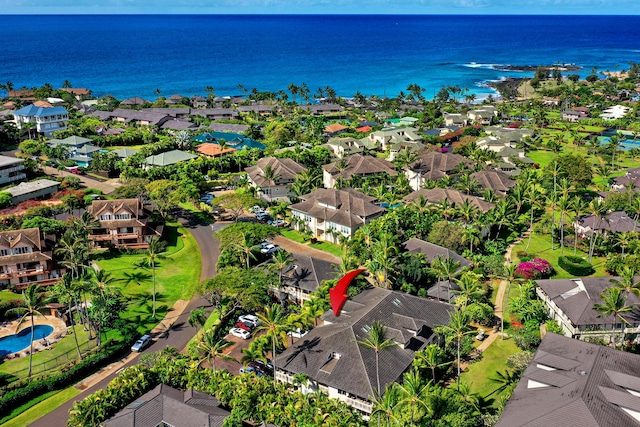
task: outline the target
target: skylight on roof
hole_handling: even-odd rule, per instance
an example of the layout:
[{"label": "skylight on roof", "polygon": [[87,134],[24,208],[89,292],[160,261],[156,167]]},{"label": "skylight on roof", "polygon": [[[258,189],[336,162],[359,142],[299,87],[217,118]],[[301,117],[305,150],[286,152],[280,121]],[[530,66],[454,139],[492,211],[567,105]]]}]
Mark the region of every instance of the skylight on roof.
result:
[{"label": "skylight on roof", "polygon": [[637,421],[640,422],[640,412],[636,410],[634,410],[620,406],[621,409],[631,416]]},{"label": "skylight on roof", "polygon": [[146,403],[146,401],[137,401],[135,402],[134,402],[127,407],[127,409],[136,409]]},{"label": "skylight on roof", "polygon": [[537,363],[536,367],[543,370],[548,371],[554,371],[557,369],[550,366],[538,363]]},{"label": "skylight on roof", "polygon": [[560,297],[564,300],[571,297],[576,295],[581,292],[582,292],[582,289],[578,286],[566,292],[561,294]]},{"label": "skylight on roof", "polygon": [[527,384],[527,388],[531,389],[536,388],[545,388],[550,387],[550,385],[540,382],[529,379]]}]

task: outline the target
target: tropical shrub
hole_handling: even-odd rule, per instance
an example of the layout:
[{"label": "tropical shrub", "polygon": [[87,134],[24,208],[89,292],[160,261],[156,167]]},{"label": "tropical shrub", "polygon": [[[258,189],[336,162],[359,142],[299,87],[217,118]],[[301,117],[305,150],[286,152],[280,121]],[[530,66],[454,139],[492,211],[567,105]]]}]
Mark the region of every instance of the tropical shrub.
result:
[{"label": "tropical shrub", "polygon": [[467,311],[471,317],[473,321],[481,325],[485,326],[489,326],[493,322],[494,318],[494,310],[489,304],[476,302],[471,304],[467,306]]},{"label": "tropical shrub", "polygon": [[626,254],[623,256],[620,254],[611,254],[607,257],[606,266],[606,270],[613,275],[619,275],[624,267],[627,266],[637,271],[640,271],[640,256],[635,254]]},{"label": "tropical shrub", "polygon": [[587,276],[591,274],[595,271],[591,263],[580,257],[568,255],[559,257],[558,262],[559,266],[569,273],[575,276]]},{"label": "tropical shrub", "polygon": [[551,265],[547,260],[540,258],[536,258],[529,261],[522,262],[517,266],[516,270],[516,274],[522,277],[530,280],[533,279],[547,278],[552,275],[554,271]]}]

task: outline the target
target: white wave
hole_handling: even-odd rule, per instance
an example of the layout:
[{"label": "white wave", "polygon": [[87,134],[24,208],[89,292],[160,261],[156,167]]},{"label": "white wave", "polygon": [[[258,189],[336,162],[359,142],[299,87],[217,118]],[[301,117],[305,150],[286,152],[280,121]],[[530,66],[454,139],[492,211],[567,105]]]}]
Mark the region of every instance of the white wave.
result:
[{"label": "white wave", "polygon": [[470,62],[472,63],[462,64],[463,67],[472,68],[480,68],[489,69],[493,70],[498,69],[501,67],[505,67],[507,65],[503,64],[487,63],[482,63]]}]

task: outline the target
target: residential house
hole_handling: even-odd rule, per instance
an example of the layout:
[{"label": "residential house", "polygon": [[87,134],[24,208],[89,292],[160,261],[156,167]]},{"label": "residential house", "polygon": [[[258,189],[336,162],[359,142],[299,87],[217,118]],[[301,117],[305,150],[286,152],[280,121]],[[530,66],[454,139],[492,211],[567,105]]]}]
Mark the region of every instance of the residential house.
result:
[{"label": "residential house", "polygon": [[591,427],[605,427],[636,426],[640,424],[640,355],[616,350],[608,347],[575,340],[548,332],[543,338],[532,360],[526,369],[497,422],[496,427],[572,426]]},{"label": "residential house", "polygon": [[434,205],[441,204],[445,199],[447,203],[452,206],[459,206],[466,202],[477,208],[481,212],[485,213],[494,208],[494,204],[486,201],[480,197],[469,195],[457,190],[449,188],[434,188],[432,189],[422,189],[415,191],[404,197],[403,201],[410,203],[415,203],[419,201],[422,196],[425,202]]},{"label": "residential house", "polygon": [[219,123],[212,123],[207,127],[202,129],[208,129],[214,132],[225,132],[230,133],[228,132],[239,133],[246,132],[250,127],[246,125],[235,124]]},{"label": "residential house", "polygon": [[498,111],[495,107],[487,105],[477,109],[468,111],[467,116],[468,122],[473,124],[487,126],[491,125],[494,119],[498,115]]},{"label": "residential house", "polygon": [[108,420],[102,423],[102,427],[168,427],[172,426],[189,427],[222,427],[230,414],[214,396],[198,391],[193,388],[181,391],[164,384],[159,384],[155,388],[144,394]]},{"label": "residential house", "polygon": [[32,102],[36,101],[35,94],[35,90],[31,89],[20,89],[18,90],[9,90],[7,93],[7,98],[14,98],[24,102]]},{"label": "residential house", "polygon": [[338,244],[341,238],[350,238],[358,228],[381,216],[386,210],[375,204],[376,199],[353,189],[349,188],[344,190],[328,189],[318,189],[311,193],[300,197],[302,201],[289,206],[292,217],[292,223],[298,231],[310,230],[312,237]]},{"label": "residential house", "polygon": [[[402,244],[404,250],[411,253],[420,253],[424,255],[426,261],[431,264],[438,259],[444,260],[451,259],[461,264],[459,268],[470,267],[471,262],[467,259],[447,248],[416,238],[412,238]],[[451,291],[456,291],[460,289],[455,282],[447,280],[440,280],[427,290],[427,296],[438,300],[450,302],[455,301],[455,294]]]},{"label": "residential house", "polygon": [[166,121],[160,125],[160,129],[175,131],[192,130],[196,130],[198,127],[198,125],[186,119],[174,118]]},{"label": "residential house", "polygon": [[622,232],[627,232],[640,231],[640,223],[630,217],[623,211],[616,211],[608,214],[601,218],[591,215],[580,217],[574,224],[580,237],[590,236],[594,232],[606,235]]},{"label": "residential house", "polygon": [[300,304],[309,299],[311,294],[317,291],[324,281],[336,279],[338,274],[335,269],[337,264],[325,260],[304,255],[296,254],[295,259],[292,263],[284,268],[282,275],[282,290],[290,300]]},{"label": "residential house", "polygon": [[618,177],[613,177],[613,182],[611,186],[613,190],[617,190],[620,191],[624,189],[629,186],[634,189],[640,189],[640,168],[632,168],[628,169],[624,176]]},{"label": "residential house", "polygon": [[327,141],[326,145],[336,157],[341,158],[352,155],[352,154],[361,153],[366,150],[376,150],[378,146],[377,141],[371,141],[366,137],[358,139],[350,137],[338,138],[331,138]]},{"label": "residential house", "polygon": [[44,238],[38,228],[25,229],[0,232],[0,288],[13,287],[19,290],[27,288],[30,284],[35,283],[44,286],[55,284],[66,271],[64,267],[60,266],[54,261],[52,253],[54,242]]},{"label": "residential house", "polygon": [[337,104],[309,104],[305,105],[299,105],[300,109],[307,111],[313,115],[323,115],[339,113],[344,111],[343,107]]},{"label": "residential house", "polygon": [[149,103],[149,101],[142,99],[144,98],[136,97],[133,97],[125,99],[119,103],[121,105],[133,107],[138,107],[143,105],[141,104]]},{"label": "residential house", "polygon": [[473,168],[473,162],[462,155],[449,153],[444,153],[437,151],[431,151],[420,156],[417,160],[406,167],[404,173],[408,180],[412,188],[416,191],[420,190],[427,181],[435,181],[444,177],[453,175],[459,171]]},{"label": "residential house", "polygon": [[174,94],[167,98],[166,99],[165,101],[167,105],[178,105],[182,103],[183,97],[182,95],[178,94]]},{"label": "residential house", "polygon": [[125,159],[134,155],[138,154],[138,151],[130,148],[125,147],[120,149],[115,150],[111,151],[116,154],[116,156],[120,159]]},{"label": "residential house", "polygon": [[13,183],[22,180],[26,178],[26,174],[24,172],[24,159],[0,155],[0,185],[4,185],[9,183]]},{"label": "residential house", "polygon": [[[305,374],[309,378],[304,391],[311,392],[320,391],[343,402],[367,415],[372,412],[371,398],[377,393],[377,372],[379,372],[381,390],[395,382],[401,381],[403,373],[411,368],[415,352],[421,350],[437,339],[433,331],[436,326],[447,324],[449,313],[456,309],[449,304],[436,302],[415,296],[381,288],[373,287],[346,301],[338,317],[330,311],[323,315],[324,324],[315,328],[280,354],[276,360],[276,379],[293,384],[295,374]],[[381,322],[385,328],[386,335],[395,345],[384,350],[379,358],[379,369],[376,371],[376,355],[375,350],[357,343],[367,338],[372,324],[377,321]]]},{"label": "residential house", "polygon": [[[290,191],[290,185],[294,182],[297,175],[309,169],[289,158],[283,158],[267,157],[261,159],[253,166],[244,169],[248,176],[249,184],[253,187],[257,189],[258,196],[263,200],[268,202],[279,201],[289,201]],[[273,174],[273,179],[269,179],[266,175],[269,168]]]},{"label": "residential house", "polygon": [[517,143],[523,141],[526,137],[533,138],[535,134],[534,130],[526,128],[512,128],[500,126],[489,126],[484,129],[487,134],[494,136],[500,140],[506,142],[504,145],[507,145],[515,149]]},{"label": "residential house", "polygon": [[38,107],[32,104],[17,110],[13,113],[17,128],[22,129],[27,127],[29,123],[34,123],[38,133],[42,133],[45,137],[49,137],[52,132],[67,129],[69,117],[68,112],[65,108],[61,106],[48,108]]},{"label": "residential house", "polygon": [[391,176],[396,176],[397,174],[395,165],[389,161],[370,156],[365,156],[358,154],[354,154],[338,161],[323,166],[323,184],[325,188],[334,188],[338,180],[348,181],[355,176],[363,178],[370,176],[374,176],[382,174],[387,174]]},{"label": "residential house", "polygon": [[246,105],[238,106],[237,109],[238,113],[253,113],[260,116],[264,117],[268,117],[272,115],[273,111],[271,107],[267,105],[261,104],[254,104],[250,105]]},{"label": "residential house", "polygon": [[495,170],[481,170],[470,175],[471,179],[479,183],[482,188],[491,190],[498,195],[505,196],[516,183],[516,181],[512,180],[508,175],[503,172]]},{"label": "residential house", "polygon": [[339,123],[333,123],[326,126],[325,125],[324,132],[325,134],[331,137],[338,135],[345,132],[350,129],[349,128],[349,127],[341,124]]},{"label": "residential house", "polygon": [[395,127],[393,128],[385,128],[381,130],[373,132],[369,135],[369,139],[374,142],[379,146],[381,151],[387,151],[390,147],[397,143],[413,143],[418,144],[422,143],[423,138],[415,127]]},{"label": "residential house", "polygon": [[232,120],[239,119],[239,114],[235,109],[229,108],[208,108],[204,109],[191,109],[191,115],[193,116],[198,115],[207,118],[211,120],[219,120],[223,119]]},{"label": "residential house", "polygon": [[591,337],[610,338],[615,334],[619,336],[624,327],[625,333],[636,334],[640,332],[640,309],[638,305],[640,297],[630,294],[626,296],[626,305],[631,306],[633,310],[622,315],[628,323],[623,324],[622,320],[616,316],[602,316],[593,306],[599,304],[603,302],[601,295],[605,289],[615,285],[610,280],[619,280],[619,277],[584,277],[586,278],[537,280],[536,292],[540,298],[546,305],[549,317],[557,321],[562,328],[565,335],[574,338],[583,339]]},{"label": "residential house", "polygon": [[60,182],[47,179],[41,179],[30,182],[23,182],[13,187],[7,189],[3,191],[12,195],[12,204],[17,204],[26,200],[46,198],[52,194],[57,192],[59,188]]},{"label": "residential house", "polygon": [[63,91],[72,94],[76,99],[78,101],[82,101],[90,99],[93,97],[92,92],[90,89],[84,88],[61,88],[58,90]]},{"label": "residential house", "polygon": [[577,122],[581,119],[588,119],[589,115],[584,112],[578,111],[574,109],[570,110],[564,110],[562,113],[562,120],[572,122]]},{"label": "residential house", "polygon": [[195,109],[205,109],[208,107],[208,103],[207,98],[204,97],[200,95],[195,95],[191,97],[190,102],[191,107]]},{"label": "residential house", "polygon": [[179,150],[173,150],[148,157],[145,160],[144,168],[147,169],[158,167],[162,167],[179,163],[193,159],[198,157],[198,156]]},{"label": "residential house", "polygon": [[462,127],[467,126],[468,120],[466,116],[462,114],[456,113],[451,113],[443,112],[443,116],[445,124],[445,126],[455,126]]},{"label": "residential house", "polygon": [[89,238],[94,246],[103,247],[130,248],[143,249],[148,247],[148,243],[152,237],[161,237],[163,230],[163,226],[150,223],[151,212],[142,204],[141,199],[117,199],[115,200],[94,200],[87,210],[99,224],[89,228]]},{"label": "residential house", "polygon": [[204,143],[196,146],[196,151],[201,154],[212,157],[217,157],[229,153],[236,151],[234,148],[227,147],[223,147],[218,144],[214,143]]}]

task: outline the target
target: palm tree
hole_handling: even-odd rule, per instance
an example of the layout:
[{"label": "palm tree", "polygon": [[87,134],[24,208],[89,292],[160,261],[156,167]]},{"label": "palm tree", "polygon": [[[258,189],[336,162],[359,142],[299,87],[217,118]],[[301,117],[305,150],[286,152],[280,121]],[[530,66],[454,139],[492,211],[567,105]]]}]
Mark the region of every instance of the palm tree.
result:
[{"label": "palm tree", "polygon": [[505,295],[505,299],[502,303],[501,324],[501,339],[504,340],[504,318],[506,313],[505,310],[508,309],[508,301],[510,293],[511,287],[518,279],[518,275],[516,273],[516,268],[517,268],[515,264],[510,263],[505,265],[502,275],[502,279],[507,281],[507,290]]},{"label": "palm tree", "polygon": [[277,372],[276,357],[276,350],[278,344],[286,345],[287,332],[289,331],[290,327],[287,322],[285,313],[281,305],[273,304],[270,306],[265,308],[265,312],[257,315],[261,324],[256,328],[256,332],[265,331],[268,338],[270,338],[272,346],[272,352],[271,357],[274,370],[274,380],[275,382]]},{"label": "palm tree", "polygon": [[[586,203],[581,197],[576,195],[572,200],[572,208],[575,214],[575,218],[574,220],[577,224],[582,214],[586,208]],[[574,225],[574,256],[577,252],[578,232],[578,227]]]},{"label": "palm tree", "polygon": [[284,269],[292,263],[294,259],[291,254],[284,250],[279,250],[272,255],[272,262],[275,267],[279,272],[279,281],[278,290],[279,294],[278,297],[283,305],[286,299],[282,297],[282,278]]},{"label": "palm tree", "polygon": [[392,422],[396,423],[398,420],[395,414],[395,410],[399,403],[399,394],[398,389],[394,386],[388,387],[383,395],[376,393],[373,400],[373,410],[371,414],[373,416],[378,415],[378,421],[382,415],[386,421],[386,426],[390,427]]},{"label": "palm tree", "polygon": [[[614,322],[613,329],[615,332],[615,318],[621,320],[621,338],[624,339],[624,325],[629,323],[623,316],[623,314],[632,311],[632,306],[626,305],[626,296],[623,295],[624,289],[619,287],[612,287],[604,290],[600,296],[603,302],[592,305],[594,309],[599,312],[597,317],[604,318],[602,317],[614,316]],[[615,336],[614,334],[613,343],[615,349],[616,347]]]},{"label": "palm tree", "polygon": [[417,369],[413,369],[413,370],[404,374],[402,383],[397,386],[401,397],[400,404],[409,404],[411,408],[411,426],[413,426],[415,422],[415,411],[417,406],[421,406],[424,410],[428,410],[427,397],[428,391],[430,387],[430,382],[424,382]]},{"label": "palm tree", "polygon": [[198,343],[196,347],[201,357],[200,362],[207,361],[212,367],[215,372],[216,369],[216,359],[219,358],[223,360],[232,360],[237,362],[235,358],[223,352],[231,343],[222,339],[218,339],[215,328],[211,328],[205,331],[201,339]]},{"label": "palm tree", "polygon": [[166,248],[166,243],[158,238],[154,237],[149,241],[144,262],[148,264],[152,270],[153,287],[152,294],[153,301],[152,310],[152,316],[154,320],[156,317],[156,264],[158,260],[166,258],[167,257],[163,254]]},{"label": "palm tree", "polygon": [[36,284],[32,284],[22,292],[24,307],[17,307],[7,310],[6,315],[11,316],[16,315],[21,316],[16,327],[16,333],[19,331],[20,327],[27,318],[30,318],[31,329],[28,377],[30,377],[32,373],[33,343],[34,339],[34,316],[42,316],[46,318],[40,311],[49,301],[49,299],[45,297],[40,286]]},{"label": "palm tree", "polygon": [[69,319],[72,329],[76,347],[79,359],[83,359],[79,345],[75,328],[75,323],[72,310],[72,302],[76,302],[76,291],[75,286],[69,274],[65,273],[60,280],[53,288],[53,293],[61,298],[61,302],[66,302],[68,311]]},{"label": "palm tree", "polygon": [[93,270],[92,281],[94,287],[98,292],[101,296],[104,296],[105,290],[113,286],[113,284],[116,280],[111,274],[111,273],[105,270]]},{"label": "palm tree", "polygon": [[640,281],[635,281],[636,274],[636,270],[628,265],[625,265],[622,270],[620,274],[620,279],[610,279],[610,282],[616,287],[621,289],[625,291],[627,299],[631,293],[637,297],[640,297]]},{"label": "palm tree", "polygon": [[260,176],[267,182],[268,186],[268,197],[270,201],[274,201],[273,200],[271,192],[271,188],[280,177],[275,168],[274,169],[271,165],[267,165]]},{"label": "palm tree", "polygon": [[205,325],[207,318],[204,308],[199,308],[191,311],[188,320],[189,326],[196,327],[198,324],[201,328]]},{"label": "palm tree", "polygon": [[520,375],[516,372],[510,370],[506,370],[502,372],[498,371],[494,377],[490,377],[489,380],[499,384],[498,388],[489,394],[498,393],[507,389],[514,385],[519,381]]},{"label": "palm tree", "polygon": [[460,379],[461,367],[461,361],[460,348],[463,337],[474,332],[470,327],[471,317],[467,311],[463,309],[459,309],[449,313],[449,324],[445,326],[442,326],[442,332],[446,335],[455,338],[457,342],[457,381],[459,386]]},{"label": "palm tree", "polygon": [[431,344],[423,350],[417,353],[415,361],[416,365],[421,368],[427,368],[431,370],[433,383],[436,384],[436,369],[445,366],[453,362],[443,362],[445,355],[444,351],[436,344]]},{"label": "palm tree", "polygon": [[376,358],[376,373],[377,385],[376,392],[379,393],[381,389],[380,387],[379,364],[379,356],[381,352],[394,346],[397,344],[391,339],[386,338],[385,326],[379,321],[373,321],[367,333],[367,338],[362,340],[356,340],[356,343],[364,347],[374,350]]},{"label": "palm tree", "polygon": [[483,296],[485,292],[479,278],[480,276],[472,271],[465,271],[459,279],[454,279],[459,288],[460,289],[451,291],[459,297],[456,300],[456,305],[460,305],[458,299],[462,298],[463,303],[462,307],[465,308],[469,301],[478,299]]},{"label": "palm tree", "polygon": [[553,191],[551,195],[549,195],[549,202],[550,200],[552,210],[551,215],[552,224],[551,225],[551,249],[554,250],[555,248],[554,236],[555,222],[555,212],[557,196],[557,179],[561,172],[560,164],[558,163],[557,159],[554,159],[551,166],[550,172],[553,177]]},{"label": "palm tree", "polygon": [[[460,262],[452,258],[445,258],[439,255],[431,262],[431,268],[435,273],[439,281],[447,281],[447,289],[448,293],[447,298],[449,302],[451,298],[449,294],[451,282],[461,274],[460,267],[461,266]],[[440,291],[440,287],[437,283],[437,297],[440,301],[439,289]]]}]

